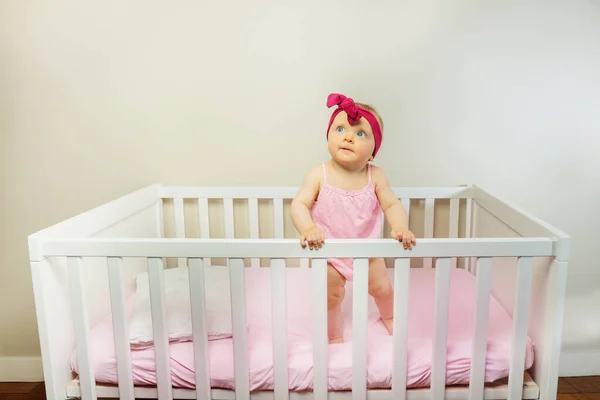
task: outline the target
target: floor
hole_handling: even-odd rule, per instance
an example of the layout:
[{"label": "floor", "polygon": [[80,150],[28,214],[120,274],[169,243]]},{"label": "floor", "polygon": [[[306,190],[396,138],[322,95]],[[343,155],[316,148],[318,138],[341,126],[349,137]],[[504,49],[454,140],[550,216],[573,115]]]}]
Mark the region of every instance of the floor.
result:
[{"label": "floor", "polygon": [[[584,377],[560,378],[559,383],[557,400],[600,400],[600,376],[594,376],[592,377]],[[45,391],[43,383],[0,383],[0,400],[40,400],[45,399]]]}]

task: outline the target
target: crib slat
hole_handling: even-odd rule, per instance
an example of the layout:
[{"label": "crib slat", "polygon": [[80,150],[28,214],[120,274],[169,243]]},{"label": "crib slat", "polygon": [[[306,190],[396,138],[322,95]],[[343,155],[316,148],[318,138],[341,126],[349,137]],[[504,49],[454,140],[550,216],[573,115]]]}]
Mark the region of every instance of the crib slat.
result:
[{"label": "crib slat", "polygon": [[[249,214],[249,218],[250,238],[255,239],[259,239],[259,223],[258,198],[249,198],[248,200]],[[251,261],[251,267],[260,267],[260,259],[254,257]]]},{"label": "crib slat", "polygon": [[[179,238],[186,238],[185,231],[184,203],[183,198],[182,198],[174,198],[175,223],[176,237]],[[178,267],[186,267],[186,258],[178,258]]]},{"label": "crib slat", "polygon": [[513,328],[511,342],[511,356],[510,361],[508,386],[509,386],[508,400],[522,398],[524,372],[527,338],[527,329],[529,313],[531,287],[533,271],[533,257],[520,257],[518,260],[518,265],[516,295],[513,314]]},{"label": "crib slat", "polygon": [[131,352],[129,341],[127,318],[125,290],[123,275],[123,266],[122,259],[117,257],[108,257],[108,267],[109,285],[115,345],[115,352],[117,360],[119,395],[119,399],[134,400],[134,387],[130,352]]},{"label": "crib slat", "polygon": [[157,202],[157,222],[158,220],[157,229],[157,237],[162,238],[166,237],[165,236],[164,214],[164,201],[161,197]]},{"label": "crib slat", "polygon": [[[470,199],[466,199],[466,208],[467,206],[466,215],[466,224],[465,238],[471,238],[472,234],[472,228],[473,200],[469,198]],[[465,267],[468,271],[472,272],[472,266],[473,262],[471,257],[466,257],[464,261],[465,261]]]},{"label": "crib slat", "polygon": [[225,232],[225,238],[234,238],[234,217],[233,198],[224,198],[223,201],[224,210]]},{"label": "crib slat", "polygon": [[367,332],[368,298],[369,264],[369,259],[354,259],[353,300],[352,334],[353,348],[353,369],[352,374],[353,380],[352,385],[353,399],[358,400],[365,399],[367,395]]},{"label": "crib slat", "polygon": [[154,344],[158,394],[160,399],[167,399],[171,400],[173,398],[172,391],[171,372],[169,348],[169,344],[165,306],[166,302],[164,284],[164,273],[162,259],[158,258],[148,258],[148,271],[150,294],[151,310]]},{"label": "crib slat", "polygon": [[407,345],[408,331],[407,333],[408,320],[410,280],[410,259],[396,259],[394,269],[394,312],[393,335],[393,356],[392,397],[397,400],[406,400],[407,371]]},{"label": "crib slat", "polygon": [[[432,238],[434,231],[434,213],[435,199],[430,198],[425,200],[425,213],[424,238]],[[432,268],[432,258],[424,258],[423,264],[425,268]]]},{"label": "crib slat", "polygon": [[[452,198],[450,201],[450,206],[449,229],[449,238],[458,238],[459,228],[459,213],[460,199]],[[457,265],[457,258],[453,256],[452,261],[452,265],[455,269]]]},{"label": "crib slat", "polygon": [[82,400],[97,399],[95,377],[91,349],[89,333],[89,314],[87,308],[87,299],[84,281],[83,260],[78,257],[67,257],[67,265],[69,278],[71,303],[72,309],[76,344],[78,368]]},{"label": "crib slat", "polygon": [[235,399],[250,399],[249,384],[249,376],[247,346],[247,333],[245,296],[245,268],[243,259],[230,259],[229,262],[232,322],[234,359],[234,367]]},{"label": "crib slat", "polygon": [[272,259],[270,268],[271,276],[271,293],[272,315],[273,341],[274,379],[274,392],[275,398],[279,399],[288,398],[289,394],[288,385],[287,326],[286,297],[286,264],[284,259]]},{"label": "crib slat", "polygon": [[411,201],[410,198],[404,198],[400,200],[410,220],[410,205]]},{"label": "crib slat", "polygon": [[489,307],[492,272],[492,258],[481,258],[478,260],[477,275],[476,304],[474,327],[471,367],[469,391],[470,390],[470,400],[478,400],[484,398],[484,390],[486,361],[487,339],[487,331]]},{"label": "crib slat", "polygon": [[[198,198],[198,210],[200,230],[200,237],[204,239],[210,238],[210,230],[209,215],[208,198]],[[206,268],[211,266],[211,258],[204,258],[203,261]]]},{"label": "crib slat", "polygon": [[279,239],[284,238],[284,228],[283,205],[283,198],[273,198],[274,216],[274,238]]},{"label": "crib slat", "polygon": [[432,400],[444,399],[445,393],[447,350],[447,339],[449,304],[450,284],[451,274],[451,258],[439,258],[436,263],[435,301],[434,306],[434,324],[433,347],[433,359],[431,384]]},{"label": "crib slat", "polygon": [[189,261],[189,281],[191,308],[192,326],[194,354],[195,376],[196,390],[197,398],[201,400],[211,400],[211,395],[210,376],[208,346],[206,314],[205,283],[204,268],[202,259],[192,257]]},{"label": "crib slat", "polygon": [[327,263],[326,259],[312,259],[313,313],[314,318],[313,323],[313,391],[315,400],[324,400],[328,399],[328,331],[327,308]]}]

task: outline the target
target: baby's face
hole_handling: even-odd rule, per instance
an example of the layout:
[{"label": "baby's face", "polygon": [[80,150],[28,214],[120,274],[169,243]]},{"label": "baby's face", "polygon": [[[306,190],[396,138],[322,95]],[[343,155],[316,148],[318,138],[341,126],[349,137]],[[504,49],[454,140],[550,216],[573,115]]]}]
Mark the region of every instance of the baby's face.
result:
[{"label": "baby's face", "polygon": [[350,125],[347,119],[347,115],[343,110],[336,115],[328,134],[328,148],[334,160],[341,164],[356,167],[364,166],[371,160],[375,145],[374,135],[370,125],[364,117],[355,125]]}]

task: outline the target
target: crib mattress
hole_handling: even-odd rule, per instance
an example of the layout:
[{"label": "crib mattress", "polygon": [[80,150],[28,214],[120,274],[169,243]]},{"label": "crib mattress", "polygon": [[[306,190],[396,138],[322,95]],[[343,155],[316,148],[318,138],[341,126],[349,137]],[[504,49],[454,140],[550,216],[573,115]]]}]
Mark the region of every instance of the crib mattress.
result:
[{"label": "crib mattress", "polygon": [[[293,391],[312,390],[313,379],[311,269],[289,268],[287,272],[289,388]],[[251,390],[272,390],[274,385],[270,295],[270,272],[268,268],[246,269],[249,374]],[[408,332],[408,352],[407,385],[411,387],[426,387],[430,385],[432,361],[433,317],[435,286],[435,269],[411,269]],[[462,269],[453,269],[451,277],[447,350],[447,385],[469,383],[476,285],[475,277]],[[393,349],[392,338],[381,323],[374,301],[369,298],[367,388],[391,388]],[[485,381],[490,382],[507,377],[509,369],[512,318],[492,296],[490,300]],[[329,345],[329,390],[350,390],[352,385],[352,282],[346,286],[346,296],[343,305],[345,343]],[[98,383],[117,384],[117,368],[111,322],[109,318],[91,330],[91,344],[95,376]],[[208,342],[211,384],[213,388],[234,389],[233,343],[231,339],[222,339]],[[171,370],[173,387],[195,388],[193,343],[186,342],[170,344]],[[154,352],[152,347],[131,352],[134,384],[156,386]],[[529,369],[533,362],[533,344],[528,337],[526,351],[525,369]],[[78,372],[75,351],[71,363],[73,371]]]}]

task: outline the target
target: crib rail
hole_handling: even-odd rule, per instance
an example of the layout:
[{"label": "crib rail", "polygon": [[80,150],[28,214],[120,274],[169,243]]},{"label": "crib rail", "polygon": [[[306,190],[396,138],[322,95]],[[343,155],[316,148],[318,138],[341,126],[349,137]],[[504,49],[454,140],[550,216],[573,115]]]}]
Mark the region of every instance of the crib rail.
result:
[{"label": "crib rail", "polygon": [[209,239],[167,239],[93,238],[73,238],[71,239],[48,239],[40,243],[41,257],[67,256],[88,257],[120,257],[227,258],[327,258],[368,258],[372,257],[391,258],[486,257],[514,257],[527,256],[536,257],[553,256],[557,241],[552,238],[518,238],[422,239],[410,250],[405,250],[397,241],[390,239],[329,239],[319,251],[301,247],[296,239],[257,239]]}]

